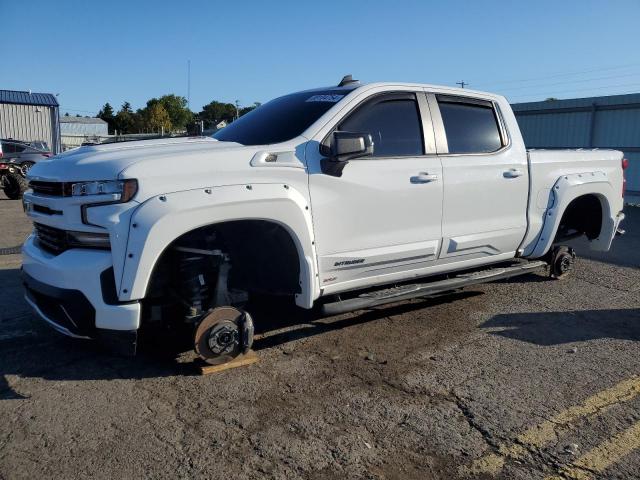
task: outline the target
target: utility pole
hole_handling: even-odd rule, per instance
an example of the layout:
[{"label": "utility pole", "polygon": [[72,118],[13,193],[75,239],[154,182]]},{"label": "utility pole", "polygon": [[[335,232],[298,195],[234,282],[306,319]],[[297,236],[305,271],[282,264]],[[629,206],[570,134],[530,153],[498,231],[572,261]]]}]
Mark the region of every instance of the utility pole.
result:
[{"label": "utility pole", "polygon": [[187,107],[190,108],[190,69],[191,63],[189,59],[188,61],[188,67],[187,84],[188,82],[187,89]]},{"label": "utility pole", "polygon": [[239,117],[239,100],[236,99],[235,103],[236,113],[236,121]]},{"label": "utility pole", "polygon": [[465,89],[465,85],[468,85],[469,84],[463,81],[465,80],[463,80],[459,82],[456,82],[456,84],[461,86],[461,88]]}]

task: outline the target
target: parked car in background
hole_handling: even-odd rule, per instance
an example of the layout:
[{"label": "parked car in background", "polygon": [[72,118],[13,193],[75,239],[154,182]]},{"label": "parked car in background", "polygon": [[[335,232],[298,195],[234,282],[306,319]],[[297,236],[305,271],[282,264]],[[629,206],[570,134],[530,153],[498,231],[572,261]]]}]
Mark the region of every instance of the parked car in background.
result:
[{"label": "parked car in background", "polygon": [[12,163],[0,162],[0,187],[8,198],[14,200],[20,199],[28,187],[26,179],[19,168],[19,167]]},{"label": "parked car in background", "polygon": [[43,141],[33,141],[29,142],[11,139],[0,139],[0,160],[17,165],[25,177],[31,167],[39,161],[50,157],[53,155],[47,143]]}]

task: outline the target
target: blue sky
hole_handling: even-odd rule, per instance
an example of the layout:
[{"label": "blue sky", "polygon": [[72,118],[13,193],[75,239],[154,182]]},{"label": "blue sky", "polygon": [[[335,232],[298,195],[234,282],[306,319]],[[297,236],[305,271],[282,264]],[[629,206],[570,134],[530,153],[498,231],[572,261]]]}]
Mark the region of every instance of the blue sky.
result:
[{"label": "blue sky", "polygon": [[0,55],[2,66],[0,89],[25,90],[58,93],[63,112],[93,115],[106,100],[118,108],[126,99],[137,109],[151,97],[171,93],[187,96],[187,60],[191,60],[191,109],[198,112],[210,100],[240,101],[244,106],[292,91],[334,84],[347,72],[366,82],[393,80],[453,85],[463,79],[473,88],[499,92],[516,101],[640,92],[640,0],[578,1],[470,1],[276,1],[131,1],[0,0]]}]

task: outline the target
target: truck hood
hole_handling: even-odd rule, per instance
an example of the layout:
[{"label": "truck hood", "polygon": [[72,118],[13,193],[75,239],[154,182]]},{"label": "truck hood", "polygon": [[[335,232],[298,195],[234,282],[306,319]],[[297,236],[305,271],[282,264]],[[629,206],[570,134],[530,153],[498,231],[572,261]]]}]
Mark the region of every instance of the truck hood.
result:
[{"label": "truck hood", "polygon": [[248,147],[232,142],[221,142],[208,137],[193,137],[189,138],[174,138],[115,143],[81,147],[36,163],[29,172],[29,179],[64,182],[115,179],[122,175],[126,170],[134,166],[144,167],[135,170],[147,172],[152,176],[164,175],[169,176],[188,166],[190,159],[197,164],[206,164],[211,170],[211,162],[224,159],[229,156],[217,154],[245,151],[249,155],[247,162],[251,159],[251,154],[256,151],[257,147]]}]

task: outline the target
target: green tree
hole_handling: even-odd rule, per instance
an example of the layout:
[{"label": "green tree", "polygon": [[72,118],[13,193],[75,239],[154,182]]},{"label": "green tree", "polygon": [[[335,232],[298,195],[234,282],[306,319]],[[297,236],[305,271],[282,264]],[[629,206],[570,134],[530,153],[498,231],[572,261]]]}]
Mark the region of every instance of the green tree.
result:
[{"label": "green tree", "polygon": [[172,124],[168,113],[162,104],[158,103],[154,103],[146,109],[145,122],[149,129],[155,132],[161,132],[164,128],[164,132],[170,132],[172,128]]},{"label": "green tree", "polygon": [[120,133],[124,134],[131,133],[135,133],[135,122],[134,113],[132,110],[130,103],[125,101],[120,109],[116,115],[114,121],[114,128]]},{"label": "green tree", "polygon": [[114,126],[115,119],[114,115],[114,111],[111,105],[107,102],[98,113],[97,117],[107,122],[108,126],[108,132],[113,133],[115,127]]},{"label": "green tree", "polygon": [[260,106],[261,106],[261,103],[259,102],[254,102],[254,104],[250,106],[244,107],[239,110],[239,116],[242,116]]},{"label": "green tree", "polygon": [[133,126],[132,127],[134,133],[141,133],[145,132],[147,128],[146,125],[146,111],[143,109],[139,109],[132,113]]},{"label": "green tree", "polygon": [[96,117],[101,118],[106,121],[107,118],[113,118],[114,114],[114,111],[111,105],[107,102],[98,113]]},{"label": "green tree", "polygon": [[158,98],[152,98],[147,103],[147,109],[151,108],[153,105],[158,104],[162,105],[168,115],[172,125],[172,128],[178,130],[184,130],[187,124],[193,121],[194,114],[187,107],[187,102],[186,98],[172,94],[168,94]]},{"label": "green tree", "polygon": [[235,119],[236,113],[236,106],[230,103],[224,103],[216,101],[213,101],[204,106],[202,111],[198,115],[200,120],[203,120],[205,124],[205,128],[210,128],[216,125],[222,121],[231,122]]}]

